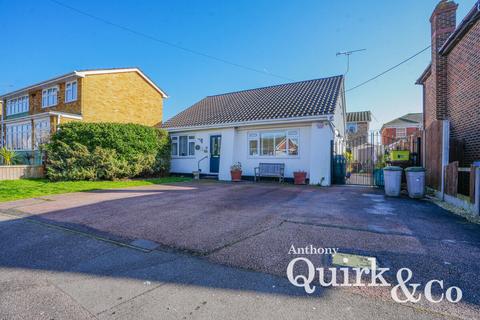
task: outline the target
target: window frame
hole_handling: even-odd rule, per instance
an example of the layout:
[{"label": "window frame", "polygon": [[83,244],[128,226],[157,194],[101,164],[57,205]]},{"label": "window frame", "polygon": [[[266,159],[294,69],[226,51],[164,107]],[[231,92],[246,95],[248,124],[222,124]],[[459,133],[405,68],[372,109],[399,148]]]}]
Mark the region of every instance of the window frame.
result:
[{"label": "window frame", "polygon": [[[172,146],[171,147],[171,157],[174,158],[195,158],[196,137],[195,135],[187,134],[176,134],[170,136]],[[180,152],[181,147],[180,143],[181,137],[185,137],[186,139],[186,150],[185,155],[181,155]],[[173,147],[174,143],[176,146],[176,151],[175,155],[172,151],[173,151]],[[192,145],[193,142],[193,147]]]},{"label": "window frame", "polygon": [[[34,130],[33,139],[34,139],[33,144],[33,148],[34,150],[38,150],[40,145],[44,144],[44,143],[48,142],[49,139],[51,134],[51,125],[49,117],[44,119],[38,119],[34,120],[33,126]],[[42,124],[46,124],[43,128]],[[39,134],[42,133],[41,135]],[[43,134],[46,133],[45,135]]]},{"label": "window frame", "polygon": [[7,117],[10,116],[18,114],[25,113],[29,112],[30,105],[29,104],[29,97],[28,93],[23,95],[17,96],[14,98],[8,99],[6,105],[5,111]]},{"label": "window frame", "polygon": [[[73,80],[71,81],[65,82],[65,90],[64,88],[65,94],[65,100],[64,98],[65,103],[71,103],[77,101],[78,97],[78,82],[77,80]],[[72,98],[70,99],[68,99],[68,88],[69,84],[71,89],[71,94]],[[75,91],[73,91],[73,86],[75,83]]]},{"label": "window frame", "polygon": [[[247,145],[247,158],[256,159],[293,159],[300,158],[300,152],[301,154],[300,146],[301,136],[299,128],[285,128],[283,129],[272,129],[264,130],[248,131],[246,135]],[[279,133],[284,134],[286,142],[285,151],[286,149],[286,155],[263,155],[262,152],[263,147],[262,142],[262,135],[267,134],[273,134],[274,138],[274,146],[275,144],[275,138]],[[297,154],[290,154],[289,141],[294,137],[297,141]],[[257,147],[257,155],[252,155],[250,151],[250,141],[256,141]],[[252,135],[256,135],[256,138],[252,138],[251,139]]]},{"label": "window frame", "polygon": [[[358,123],[354,122],[350,122],[352,123],[347,123],[346,128],[347,133],[354,134],[358,132]],[[354,131],[350,131],[349,129],[349,125],[350,126],[354,127]]]},{"label": "window frame", "polygon": [[33,130],[31,122],[18,122],[20,123],[7,124],[5,129],[6,147],[9,149],[17,151],[31,151],[33,146]]},{"label": "window frame", "polygon": [[[58,99],[59,87],[57,84],[56,86],[52,86],[47,88],[42,89],[42,108],[44,108],[53,107],[58,105]],[[55,102],[51,104],[50,103],[50,97],[49,90],[55,90],[55,94],[54,99],[55,97]],[[45,96],[47,104],[45,106],[44,102]],[[45,94],[45,93],[47,93],[46,97]]]},{"label": "window frame", "polygon": [[[407,136],[407,128],[403,127],[397,127],[399,128],[395,128],[395,137],[398,138],[406,138]],[[399,130],[403,130],[404,132],[404,134],[403,135],[399,135]]]}]

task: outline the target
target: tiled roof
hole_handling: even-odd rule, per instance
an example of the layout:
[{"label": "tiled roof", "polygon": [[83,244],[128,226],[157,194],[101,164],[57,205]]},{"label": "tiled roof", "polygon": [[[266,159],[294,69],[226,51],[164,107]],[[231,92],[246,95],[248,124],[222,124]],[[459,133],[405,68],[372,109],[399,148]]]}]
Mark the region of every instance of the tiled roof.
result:
[{"label": "tiled roof", "polygon": [[332,77],[284,84],[235,92],[206,97],[164,123],[162,127],[177,128],[201,126],[244,122],[260,120],[268,120],[326,115],[334,113],[337,101],[343,87],[343,76]]},{"label": "tiled roof", "polygon": [[423,120],[423,113],[410,113],[395,119],[391,121],[384,124],[384,126],[395,126],[406,125],[404,126],[422,124]]},{"label": "tiled roof", "polygon": [[369,111],[361,111],[357,112],[349,112],[347,113],[346,122],[370,122],[371,120],[371,112]]}]

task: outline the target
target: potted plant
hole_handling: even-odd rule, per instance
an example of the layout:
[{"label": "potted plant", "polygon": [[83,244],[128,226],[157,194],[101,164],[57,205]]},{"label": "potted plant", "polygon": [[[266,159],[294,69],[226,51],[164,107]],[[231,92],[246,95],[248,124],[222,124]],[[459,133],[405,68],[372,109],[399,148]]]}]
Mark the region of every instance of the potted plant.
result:
[{"label": "potted plant", "polygon": [[306,184],[306,177],[307,173],[304,171],[295,171],[294,174],[294,184],[297,185],[302,185]]},{"label": "potted plant", "polygon": [[242,171],[242,167],[240,162],[236,162],[238,163],[233,164],[230,169],[231,169],[231,177],[232,181],[241,181]]}]

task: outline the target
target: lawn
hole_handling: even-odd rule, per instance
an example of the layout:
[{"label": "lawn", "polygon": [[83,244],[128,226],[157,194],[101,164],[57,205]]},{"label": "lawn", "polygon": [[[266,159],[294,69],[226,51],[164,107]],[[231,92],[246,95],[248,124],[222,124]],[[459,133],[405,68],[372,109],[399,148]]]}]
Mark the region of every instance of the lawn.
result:
[{"label": "lawn", "polygon": [[43,196],[48,195],[66,193],[118,188],[168,183],[188,181],[192,179],[180,177],[165,177],[161,178],[127,180],[115,181],[75,181],[51,182],[45,179],[30,179],[10,180],[0,181],[0,202]]}]

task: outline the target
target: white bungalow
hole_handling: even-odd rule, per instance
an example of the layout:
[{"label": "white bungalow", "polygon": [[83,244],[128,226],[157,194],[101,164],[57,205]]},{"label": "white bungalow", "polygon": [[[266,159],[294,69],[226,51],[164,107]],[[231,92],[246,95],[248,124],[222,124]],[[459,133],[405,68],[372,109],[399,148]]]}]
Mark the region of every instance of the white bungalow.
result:
[{"label": "white bungalow", "polygon": [[320,184],[326,186],[331,184],[331,142],[343,138],[345,131],[345,100],[343,75],[326,78],[304,81],[211,96],[205,98],[167,121],[163,126],[169,131],[172,141],[172,151],[171,172],[189,174],[200,169],[202,174],[217,175],[219,180],[231,180],[230,166],[238,162],[242,163],[243,176],[253,176],[255,167],[262,163],[284,163],[286,178],[292,178],[295,171],[306,171],[310,184]]}]

